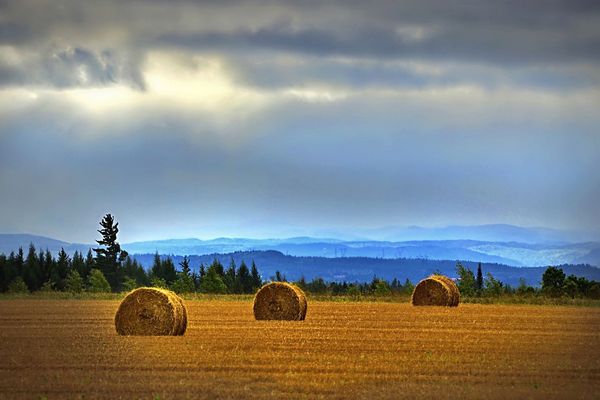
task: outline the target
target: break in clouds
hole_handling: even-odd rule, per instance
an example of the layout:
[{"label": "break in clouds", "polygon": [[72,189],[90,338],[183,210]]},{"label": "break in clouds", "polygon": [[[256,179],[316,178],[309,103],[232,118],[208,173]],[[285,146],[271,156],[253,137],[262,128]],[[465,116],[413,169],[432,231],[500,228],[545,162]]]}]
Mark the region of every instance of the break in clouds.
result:
[{"label": "break in clouds", "polygon": [[92,241],[99,216],[110,210],[122,221],[124,240],[190,236],[257,236],[311,234],[326,229],[342,231],[375,226],[507,223],[585,230],[598,226],[600,122],[597,111],[600,100],[600,6],[592,1],[464,2],[430,1],[400,2],[158,1],[83,2],[79,1],[1,1],[0,8],[0,183],[3,192],[0,220],[2,231],[39,233],[75,241]]}]

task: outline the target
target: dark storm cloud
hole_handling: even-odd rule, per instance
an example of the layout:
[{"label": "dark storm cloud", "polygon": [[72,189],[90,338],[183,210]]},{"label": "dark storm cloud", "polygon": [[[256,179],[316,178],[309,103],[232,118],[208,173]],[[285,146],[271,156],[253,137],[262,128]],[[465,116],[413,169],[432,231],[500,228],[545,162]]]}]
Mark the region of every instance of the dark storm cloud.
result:
[{"label": "dark storm cloud", "polygon": [[[32,65],[1,66],[3,82],[21,84],[44,81],[50,86],[105,85],[120,82],[143,89],[143,59],[147,52],[167,47],[193,52],[210,52],[242,60],[262,60],[264,71],[252,71],[252,66],[238,74],[252,85],[265,86],[266,79],[260,75],[272,75],[284,85],[294,85],[327,80],[359,85],[425,86],[463,83],[473,76],[473,83],[491,85],[509,83],[550,88],[557,81],[560,88],[597,85],[597,73],[579,73],[581,66],[597,66],[600,60],[600,8],[595,1],[513,1],[479,2],[425,0],[421,1],[327,1],[248,1],[204,2],[184,1],[168,2],[154,1],[100,2],[25,0],[1,4],[4,16],[0,18],[0,43],[39,53],[50,53],[56,50],[77,49],[93,54],[77,62],[91,71],[89,81],[81,82],[74,54],[55,68],[52,60],[40,60]],[[454,71],[451,75],[439,77],[420,74],[401,68],[369,71],[357,62],[354,71],[348,66],[319,67],[318,59],[326,60],[337,57],[376,62],[397,61],[415,61],[433,63],[459,63],[505,69],[504,75]],[[307,68],[297,68],[293,77],[287,65],[277,65],[274,56],[293,54],[315,64]],[[126,61],[109,61],[109,66],[98,67],[106,51],[121,55]],[[555,71],[562,66],[573,66],[573,71]],[[329,71],[333,68],[340,68],[340,79]],[[524,69],[539,69],[530,73]]]}]

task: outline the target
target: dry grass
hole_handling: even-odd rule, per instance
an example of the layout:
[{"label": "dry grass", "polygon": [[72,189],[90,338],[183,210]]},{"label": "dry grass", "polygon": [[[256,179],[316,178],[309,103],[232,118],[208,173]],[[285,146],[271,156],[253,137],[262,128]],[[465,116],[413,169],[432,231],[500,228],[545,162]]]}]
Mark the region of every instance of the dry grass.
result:
[{"label": "dry grass", "polygon": [[458,307],[413,307],[409,304],[310,302],[311,310],[303,324],[289,321],[255,321],[252,312],[252,302],[188,301],[189,326],[185,336],[144,337],[117,336],[112,320],[119,301],[0,300],[0,398],[138,398],[147,399],[204,398],[208,399],[247,398],[331,399],[464,398],[504,399],[509,398],[596,398],[600,388],[600,309],[579,307],[475,305],[465,304]]},{"label": "dry grass", "polygon": [[187,314],[185,306],[181,298],[171,291],[159,288],[142,287],[129,292],[124,298],[120,304],[115,315],[115,327],[118,334],[123,335],[145,335],[149,336],[158,335],[184,335],[187,325]]},{"label": "dry grass", "polygon": [[448,278],[438,275],[433,275],[419,282],[414,289],[411,300],[412,304],[416,306],[457,306],[459,301],[459,291],[455,284]]},{"label": "dry grass", "polygon": [[285,282],[272,282],[265,285],[256,293],[253,306],[253,311],[254,315],[257,320],[294,320],[301,321],[305,319],[307,310],[307,301],[304,292],[296,286]]}]

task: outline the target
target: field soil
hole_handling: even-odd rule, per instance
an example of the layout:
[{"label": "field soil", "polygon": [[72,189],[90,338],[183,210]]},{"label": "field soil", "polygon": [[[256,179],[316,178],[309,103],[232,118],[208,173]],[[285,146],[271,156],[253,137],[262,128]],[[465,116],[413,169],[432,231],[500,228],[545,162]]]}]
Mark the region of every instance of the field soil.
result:
[{"label": "field soil", "polygon": [[0,305],[0,398],[117,398],[164,399],[187,398],[393,399],[404,398],[596,398],[600,392],[600,309],[580,307],[487,305],[461,305],[457,308],[413,307],[407,304],[309,302],[306,321],[300,322],[254,321],[250,301],[187,301],[189,324],[185,337],[120,337],[115,332],[113,320],[118,301],[52,300],[1,300]]}]

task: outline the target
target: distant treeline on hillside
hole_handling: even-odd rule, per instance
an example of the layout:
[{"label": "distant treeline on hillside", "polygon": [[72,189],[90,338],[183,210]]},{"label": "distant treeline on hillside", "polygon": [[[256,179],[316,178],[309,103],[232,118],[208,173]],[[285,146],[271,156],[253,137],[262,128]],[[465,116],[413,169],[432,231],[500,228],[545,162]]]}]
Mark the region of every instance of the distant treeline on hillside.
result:
[{"label": "distant treeline on hillside", "polygon": [[[456,260],[434,260],[420,258],[416,259],[406,258],[390,259],[359,257],[330,258],[326,257],[302,257],[285,255],[277,251],[245,251],[224,254],[196,255],[188,256],[192,269],[197,271],[200,264],[209,265],[215,258],[227,266],[232,258],[238,266],[244,260],[247,264],[253,261],[260,266],[260,272],[266,277],[272,277],[278,271],[291,280],[322,278],[326,281],[343,282],[370,282],[374,276],[390,281],[395,278],[401,281],[408,279],[413,282],[417,282],[433,273],[438,272],[457,279]],[[482,263],[483,269],[504,283],[517,287],[523,278],[529,286],[540,287],[545,267],[512,267],[507,265],[492,263]],[[592,280],[600,281],[600,269],[589,265],[559,265],[567,275],[576,275]],[[135,259],[148,269],[153,264],[154,254],[136,254]],[[478,267],[478,262],[460,261],[463,265],[474,271]],[[177,265],[183,258],[182,256],[169,256]]]}]

